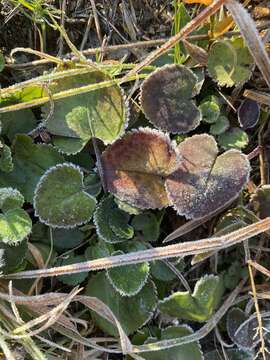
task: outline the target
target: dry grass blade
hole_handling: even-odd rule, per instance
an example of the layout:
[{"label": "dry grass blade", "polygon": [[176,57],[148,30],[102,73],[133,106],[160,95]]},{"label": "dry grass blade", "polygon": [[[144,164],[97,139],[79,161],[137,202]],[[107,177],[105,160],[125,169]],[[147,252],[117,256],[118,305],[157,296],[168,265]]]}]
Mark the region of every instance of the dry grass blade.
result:
[{"label": "dry grass blade", "polygon": [[123,82],[128,75],[129,76],[136,74],[145,66],[151,63],[163,54],[165,53],[171,48],[178,42],[186,37],[199,26],[204,23],[207,18],[215,13],[223,4],[226,0],[216,0],[206,8],[198,15],[193,19],[185,26],[181,30],[181,31],[169,39],[166,43],[156,50],[152,52],[140,63],[123,78]]},{"label": "dry grass blade", "polygon": [[248,13],[244,8],[238,1],[234,0],[226,0],[225,3],[226,6],[230,12],[235,22],[238,26],[245,41],[253,57],[256,64],[260,70],[268,86],[270,87],[270,61],[266,50],[263,42],[260,37],[257,29],[255,23]]},{"label": "dry grass blade", "polygon": [[3,276],[6,279],[17,279],[43,277],[56,276],[66,274],[94,271],[132,264],[141,263],[145,261],[150,261],[176,257],[193,255],[223,249],[244,241],[250,238],[266,231],[270,229],[270,216],[258,222],[235,231],[229,234],[218,237],[216,237],[166,246],[142,251],[132,252],[128,254],[113,256],[75,264],[46,269],[33,270],[20,272]]},{"label": "dry grass blade", "polygon": [[266,93],[259,92],[254,90],[245,90],[243,95],[248,98],[257,102],[264,105],[270,106],[270,95]]}]

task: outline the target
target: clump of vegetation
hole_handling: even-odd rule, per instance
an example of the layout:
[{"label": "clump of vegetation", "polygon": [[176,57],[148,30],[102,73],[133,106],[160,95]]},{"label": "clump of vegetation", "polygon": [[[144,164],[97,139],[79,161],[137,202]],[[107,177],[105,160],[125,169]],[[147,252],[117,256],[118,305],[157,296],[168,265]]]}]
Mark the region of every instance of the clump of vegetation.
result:
[{"label": "clump of vegetation", "polygon": [[[0,253],[1,257],[0,300],[0,346],[6,359],[13,360],[21,352],[24,359],[88,359],[92,358],[127,359],[217,360],[222,358],[236,360],[268,358],[269,315],[266,304],[258,299],[268,299],[267,286],[258,270],[269,277],[264,251],[270,227],[268,155],[269,145],[265,136],[270,96],[253,91],[253,98],[244,98],[246,84],[250,87],[260,81],[270,82],[264,67],[266,54],[261,50],[254,59],[254,51],[263,46],[253,21],[242,6],[231,0],[227,4],[230,13],[220,8],[223,1],[186,1],[184,3],[208,5],[189,27],[194,7],[173,0],[174,21],[172,28],[175,36],[140,64],[101,60],[97,53],[95,61],[88,60],[73,44],[58,17],[59,12],[44,2],[10,1],[9,6],[16,5],[23,16],[35,21],[41,42],[48,26],[51,32],[59,32],[76,57],[66,60],[33,50],[24,50],[45,58],[32,64],[55,63],[47,71],[0,88]],[[0,54],[0,80],[4,83],[14,69],[25,65],[12,62],[4,50]],[[193,34],[182,43],[181,32],[184,25]],[[95,1],[91,1],[93,13],[99,36],[98,16]],[[243,21],[251,27],[247,37],[243,32]],[[256,293],[255,275],[262,290]],[[263,79],[254,71],[256,64],[261,71]],[[164,244],[180,238],[174,245]],[[56,277],[47,282],[44,277]],[[134,35],[129,24],[125,27]]]}]

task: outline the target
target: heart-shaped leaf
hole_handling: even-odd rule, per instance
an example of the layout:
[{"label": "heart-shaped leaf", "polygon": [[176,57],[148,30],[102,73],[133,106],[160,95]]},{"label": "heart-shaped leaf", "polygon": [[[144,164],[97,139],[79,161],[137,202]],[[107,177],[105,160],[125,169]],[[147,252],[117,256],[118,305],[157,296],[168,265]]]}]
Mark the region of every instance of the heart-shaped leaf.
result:
[{"label": "heart-shaped leaf", "polygon": [[96,199],[84,191],[83,179],[83,175],[79,168],[71,163],[64,163],[51,168],[43,175],[37,185],[35,192],[34,201],[35,215],[39,217],[40,221],[52,227],[65,228],[71,228],[80,225],[89,221],[92,216],[96,203]]},{"label": "heart-shaped leaf", "polygon": [[247,129],[255,127],[259,119],[260,115],[260,108],[259,104],[255,101],[251,99],[245,99],[241,104],[239,108],[237,113],[238,115],[238,119],[239,123],[243,129]]},{"label": "heart-shaped leaf", "polygon": [[168,136],[156,130],[152,130],[148,128],[141,129],[126,134],[122,139],[118,140],[106,149],[102,156],[104,172],[108,190],[121,199],[139,208],[161,208],[168,205],[168,200],[164,185],[164,178],[175,169],[178,159],[175,149]]},{"label": "heart-shaped leaf", "polygon": [[[165,350],[149,352],[144,352],[142,355],[145,360],[186,360],[190,359],[195,360],[202,360],[204,359],[203,355],[201,351],[201,347],[199,342],[192,342],[187,344],[186,344],[167,349]],[[171,339],[175,339],[190,335],[194,332],[189,326],[185,325],[179,326],[172,326],[165,329],[161,331],[161,335],[158,340],[162,341]],[[154,342],[149,339],[149,341]]]},{"label": "heart-shaped leaf", "polygon": [[19,191],[11,188],[0,188],[0,206],[2,213],[0,213],[0,241],[1,241],[10,245],[14,245],[19,243],[23,240],[30,234],[32,227],[32,223],[31,219],[27,213],[20,207],[24,204],[24,199]]},{"label": "heart-shaped leaf", "polygon": [[26,135],[17,135],[12,147],[14,167],[12,172],[6,173],[0,172],[0,186],[6,187],[11,186],[20,190],[27,202],[32,202],[35,188],[41,176],[45,173],[47,169],[55,165],[64,161],[64,158],[52,146],[44,144],[34,144],[31,138]]},{"label": "heart-shaped leaf", "polygon": [[215,42],[211,47],[208,58],[208,71],[211,77],[221,86],[225,86],[229,87],[242,84],[249,79],[251,75],[251,71],[249,68],[253,61],[248,49],[245,45],[242,38],[238,37],[230,40],[223,40]]},{"label": "heart-shaped leaf", "polygon": [[179,214],[191,218],[200,218],[216,210],[238,196],[238,195],[248,180],[250,168],[249,162],[246,156],[237,150],[229,150],[218,157],[218,148],[215,139],[211,136],[203,134],[192,136],[179,144],[178,150],[183,159],[175,172],[168,176],[166,183],[166,188],[171,202]]},{"label": "heart-shaped leaf", "polygon": [[[71,151],[64,139],[75,138],[77,147],[80,142],[83,148],[87,141],[93,137],[99,138],[106,144],[110,143],[123,134],[127,122],[128,112],[125,99],[119,86],[115,83],[110,86],[99,88],[98,83],[111,79],[109,76],[101,71],[93,70],[86,74],[74,75],[62,78],[58,80],[50,86],[51,93],[53,93],[92,84],[97,84],[97,88],[93,91],[55,101],[53,115],[46,120],[45,124],[50,133],[56,136],[55,140],[56,142],[58,137],[62,138],[62,143],[58,138],[57,146],[70,153],[76,153],[75,148]],[[72,140],[67,142],[71,146]],[[45,111],[48,106],[44,107]]]},{"label": "heart-shaped leaf", "polygon": [[[146,283],[149,273],[149,266],[148,262],[142,262],[144,263],[130,265],[108,269],[106,272],[107,277],[114,288],[121,295],[130,297],[138,294]],[[111,255],[119,255],[124,254],[122,251],[116,251]]]},{"label": "heart-shaped leaf", "polygon": [[[104,272],[101,272],[96,275],[92,276],[89,281],[86,290],[86,295],[96,297],[105,303],[111,310],[119,321],[126,335],[129,335],[148,322],[151,318],[156,307],[157,302],[156,291],[153,282],[147,282],[146,284],[138,294],[130,298],[121,296],[113,287],[108,280]],[[106,320],[95,313],[91,312],[92,316],[100,329],[109,334],[116,336],[118,333],[116,328]]]},{"label": "heart-shaped leaf", "polygon": [[159,302],[159,308],[161,312],[178,318],[196,321],[207,321],[212,316],[221,299],[224,289],[222,280],[217,276],[207,275],[197,281],[192,295],[188,292],[177,292]]},{"label": "heart-shaped leaf", "polygon": [[241,149],[245,148],[248,144],[249,142],[249,138],[246,132],[239,128],[233,127],[235,128],[230,128],[230,129],[223,133],[218,137],[218,141],[220,146],[225,149]]},{"label": "heart-shaped leaf", "polygon": [[101,201],[95,212],[94,217],[94,222],[96,226],[97,233],[100,238],[106,242],[111,243],[118,243],[132,238],[134,234],[134,230],[128,223],[129,219],[129,215],[123,211],[118,208],[112,196],[108,196]]},{"label": "heart-shaped leaf", "polygon": [[144,113],[151,123],[160,129],[172,133],[186,133],[194,129],[199,125],[201,118],[201,113],[195,104],[192,99],[197,81],[196,77],[192,71],[183,65],[167,65],[154,71],[143,83],[141,91],[141,102]]}]

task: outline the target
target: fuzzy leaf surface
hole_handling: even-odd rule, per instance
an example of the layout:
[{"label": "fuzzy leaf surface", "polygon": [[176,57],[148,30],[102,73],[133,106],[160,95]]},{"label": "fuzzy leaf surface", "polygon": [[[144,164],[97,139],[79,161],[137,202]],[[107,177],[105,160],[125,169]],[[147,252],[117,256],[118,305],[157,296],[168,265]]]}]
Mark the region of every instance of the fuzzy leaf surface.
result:
[{"label": "fuzzy leaf surface", "polygon": [[51,168],[44,174],[37,185],[35,192],[34,203],[35,212],[42,222],[53,227],[64,228],[71,228],[89,221],[95,208],[96,202],[95,198],[84,191],[83,179],[83,175],[79,169],[71,163],[64,163]]},{"label": "fuzzy leaf surface", "polygon": [[140,129],[126,134],[122,139],[118,140],[103,152],[102,157],[105,178],[108,190],[117,197],[141,209],[152,208],[161,208],[168,205],[168,200],[164,185],[164,178],[175,169],[178,159],[176,152],[168,136],[156,130],[152,130],[148,128]]},{"label": "fuzzy leaf surface", "polygon": [[166,188],[171,202],[179,214],[187,217],[185,218],[200,218],[216,210],[221,206],[230,201],[238,195],[247,181],[249,176],[250,168],[249,162],[246,156],[237,150],[230,150],[218,156],[218,148],[214,138],[206,134],[192,136],[179,144],[178,150],[183,159],[175,172],[168,176],[166,183]]},{"label": "fuzzy leaf surface", "polygon": [[199,110],[192,99],[194,90],[197,82],[197,78],[191,70],[182,65],[167,65],[156,70],[144,81],[141,91],[141,102],[143,110],[146,116],[153,125],[162,130],[172,133],[186,133],[196,128],[199,124],[201,119],[201,115]]}]

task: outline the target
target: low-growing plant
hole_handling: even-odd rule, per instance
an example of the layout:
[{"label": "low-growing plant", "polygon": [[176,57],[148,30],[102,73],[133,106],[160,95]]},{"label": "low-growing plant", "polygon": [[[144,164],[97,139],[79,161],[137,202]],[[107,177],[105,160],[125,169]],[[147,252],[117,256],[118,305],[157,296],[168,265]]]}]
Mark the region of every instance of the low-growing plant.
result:
[{"label": "low-growing plant", "polygon": [[[52,345],[45,335],[47,327],[40,326],[40,335],[32,328],[46,319],[52,326],[52,338],[60,336],[64,348],[63,336],[82,345],[117,354],[122,353],[128,359],[218,359],[219,353],[214,346],[206,346],[199,341],[216,327],[216,338],[225,349],[219,330],[232,341],[228,354],[228,359],[251,359],[261,339],[257,329],[260,325],[256,316],[242,310],[241,304],[250,298],[244,297],[236,300],[247,278],[244,261],[249,255],[247,244],[227,261],[218,262],[218,252],[226,248],[226,240],[231,245],[250,238],[254,247],[258,246],[257,234],[269,228],[266,222],[256,229],[253,223],[269,216],[269,186],[264,184],[250,197],[245,186],[255,186],[251,174],[250,157],[243,152],[253,135],[247,130],[260,124],[260,108],[256,101],[243,100],[236,113],[230,113],[221,88],[242,87],[252,76],[253,59],[242,36],[236,35],[221,40],[216,38],[210,43],[174,47],[174,63],[146,65],[140,75],[125,74],[125,70],[135,68],[134,64],[96,63],[82,60],[65,62],[55,59],[57,67],[35,78],[1,89],[0,108],[0,249],[3,260],[0,286],[7,291],[6,278],[21,277],[21,281],[14,282],[15,298],[10,284],[8,300],[14,313],[12,327],[0,319],[4,337],[37,335],[44,347]],[[40,280],[26,280],[54,266],[60,286],[72,290],[70,294],[52,293],[46,301],[42,298],[40,309],[32,302],[24,303],[20,294],[56,288]],[[90,342],[86,329],[79,332],[79,326],[91,320],[98,330],[117,339],[118,343],[102,347],[97,340]],[[191,231],[189,251],[182,250],[183,257],[177,253],[177,245],[159,247],[161,240],[174,229],[170,241]],[[141,81],[137,94],[131,99],[140,110],[140,122],[133,121],[130,109],[131,98],[125,94],[131,81]],[[190,20],[189,13],[184,4],[175,2],[175,33]],[[73,317],[66,316],[65,310],[72,301],[81,302]],[[192,254],[191,266],[199,267],[193,277],[193,268],[182,274],[189,263],[183,258]],[[199,65],[196,52],[200,46],[208,60]],[[201,251],[192,240],[210,236]],[[269,327],[268,315],[263,318],[263,336],[267,334]],[[208,231],[201,225],[209,219],[213,219]],[[20,316],[15,305],[16,300],[24,307]],[[4,58],[0,52],[0,71],[4,71]],[[217,325],[226,313],[226,327]],[[198,30],[206,34],[211,23]],[[79,296],[77,285],[86,287]],[[217,34],[224,25],[211,29]],[[211,267],[202,265],[210,258]],[[26,322],[35,316],[39,319]],[[91,275],[90,270],[100,270]]]}]

